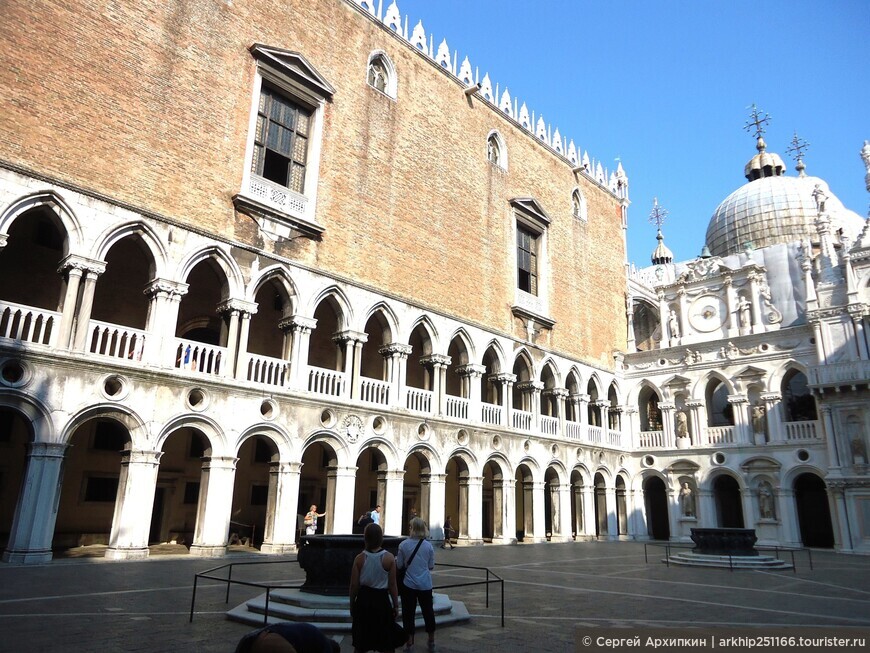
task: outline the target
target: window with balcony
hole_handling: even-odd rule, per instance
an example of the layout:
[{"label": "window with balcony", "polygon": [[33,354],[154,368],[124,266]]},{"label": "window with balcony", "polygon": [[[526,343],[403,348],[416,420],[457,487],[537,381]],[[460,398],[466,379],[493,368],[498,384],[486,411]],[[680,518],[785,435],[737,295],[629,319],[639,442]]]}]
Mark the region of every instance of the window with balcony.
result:
[{"label": "window with balcony", "polygon": [[515,302],[512,308],[513,314],[527,324],[533,321],[535,330],[551,329],[555,322],[548,317],[548,302],[545,277],[547,268],[546,245],[550,218],[537,201],[531,198],[516,198],[510,201],[515,221],[516,247],[516,283]]},{"label": "window with balcony", "polygon": [[325,228],[316,221],[315,212],[324,111],[334,92],[333,88],[300,53],[256,44],[251,49],[256,65],[247,151],[247,161],[241,190],[233,199],[236,209],[254,219],[262,231],[274,237],[290,237],[296,235],[318,236]]}]

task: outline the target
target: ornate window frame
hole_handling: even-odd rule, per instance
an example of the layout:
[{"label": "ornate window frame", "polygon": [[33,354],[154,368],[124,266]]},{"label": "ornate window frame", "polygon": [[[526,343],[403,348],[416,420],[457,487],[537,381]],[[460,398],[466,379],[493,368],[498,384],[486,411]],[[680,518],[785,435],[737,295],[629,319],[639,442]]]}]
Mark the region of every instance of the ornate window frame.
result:
[{"label": "ornate window frame", "polygon": [[[555,323],[549,316],[548,280],[549,276],[548,249],[548,230],[551,220],[537,200],[527,197],[510,199],[514,237],[513,245],[516,275],[514,282],[515,292],[515,300],[512,309],[513,314],[527,323],[531,321],[540,327],[550,329]],[[537,284],[535,293],[522,290],[519,284],[519,254],[517,241],[520,228],[535,237],[537,262],[536,269]]]},{"label": "ornate window frame", "polygon": [[[375,50],[370,53],[366,70],[366,82],[368,86],[394,100],[397,100],[398,82],[398,78],[396,69],[389,56],[382,50]],[[373,64],[380,62],[384,69],[384,88],[380,89],[372,83],[371,77]]]},{"label": "ornate window frame", "polygon": [[[322,145],[325,105],[331,101],[335,90],[300,53],[256,43],[250,49],[256,65],[253,85],[245,159],[241,190],[233,198],[235,208],[255,220],[263,233],[272,239],[287,238],[300,234],[317,237],[325,230],[315,217],[319,171]],[[288,188],[264,178],[252,171],[259,107],[264,84],[292,103],[311,112],[308,139],[303,193],[297,193]]]},{"label": "ornate window frame", "polygon": [[[498,130],[491,130],[488,135],[486,141],[486,149],[485,154],[486,158],[492,165],[496,166],[502,170],[507,172],[508,164],[508,154],[505,140]],[[497,156],[494,160],[491,156],[491,144],[495,144],[498,150]]]},{"label": "ornate window frame", "polygon": [[578,186],[572,192],[571,199],[572,213],[573,217],[583,222],[588,222],[588,205],[585,196]]}]

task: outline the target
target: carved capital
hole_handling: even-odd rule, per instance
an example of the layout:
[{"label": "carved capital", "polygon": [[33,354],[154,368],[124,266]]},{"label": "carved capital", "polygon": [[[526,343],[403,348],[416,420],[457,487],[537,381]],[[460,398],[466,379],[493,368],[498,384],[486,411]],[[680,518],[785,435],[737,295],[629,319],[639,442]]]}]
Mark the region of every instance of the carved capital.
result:
[{"label": "carved capital", "polygon": [[481,378],[486,372],[486,367],[482,365],[472,364],[466,364],[455,369],[457,374],[464,377],[477,378]]},{"label": "carved capital", "polygon": [[238,299],[230,298],[218,304],[217,309],[217,313],[229,313],[236,311],[242,314],[253,315],[257,313],[257,304]]},{"label": "carved capital", "polygon": [[58,268],[59,273],[75,271],[82,273],[90,273],[98,276],[103,274],[106,269],[106,262],[87,258],[75,255],[69,255],[61,261]]},{"label": "carved capital", "polygon": [[189,289],[189,284],[177,282],[166,279],[157,278],[148,283],[143,290],[144,294],[150,297],[159,297],[176,298],[180,299],[182,296],[186,295]]},{"label": "carved capital", "polygon": [[332,340],[337,343],[366,343],[368,339],[368,335],[367,333],[350,330],[343,330],[345,331],[338,332],[333,335]]},{"label": "carved capital", "polygon": [[500,373],[496,374],[490,375],[489,380],[494,383],[498,383],[505,384],[509,383],[512,384],[516,382],[517,378],[516,374],[508,373]]},{"label": "carved capital", "polygon": [[451,364],[452,360],[450,356],[439,354],[431,354],[420,359],[420,365],[427,366],[437,367],[441,366],[446,367]]},{"label": "carved capital", "polygon": [[413,349],[412,346],[402,343],[394,342],[383,346],[378,350],[381,355],[385,357],[389,357],[396,356],[405,358],[412,353]]},{"label": "carved capital", "polygon": [[545,396],[560,397],[564,398],[568,396],[569,392],[567,388],[552,388],[543,390],[542,394]]},{"label": "carved capital", "polygon": [[516,389],[523,393],[540,392],[543,390],[544,386],[543,382],[530,380],[521,382],[515,384]]},{"label": "carved capital", "polygon": [[727,399],[728,403],[734,405],[745,404],[749,402],[748,396],[744,395],[728,395]]}]

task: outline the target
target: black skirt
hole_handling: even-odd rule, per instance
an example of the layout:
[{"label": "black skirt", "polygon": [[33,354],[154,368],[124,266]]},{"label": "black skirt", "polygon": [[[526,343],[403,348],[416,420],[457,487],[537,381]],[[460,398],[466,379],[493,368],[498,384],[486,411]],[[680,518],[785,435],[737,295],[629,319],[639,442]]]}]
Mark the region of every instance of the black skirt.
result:
[{"label": "black skirt", "polygon": [[407,639],[402,627],[393,620],[393,610],[388,589],[376,589],[361,585],[354,606],[352,629],[352,639],[354,648],[363,651],[390,651],[403,645]]}]

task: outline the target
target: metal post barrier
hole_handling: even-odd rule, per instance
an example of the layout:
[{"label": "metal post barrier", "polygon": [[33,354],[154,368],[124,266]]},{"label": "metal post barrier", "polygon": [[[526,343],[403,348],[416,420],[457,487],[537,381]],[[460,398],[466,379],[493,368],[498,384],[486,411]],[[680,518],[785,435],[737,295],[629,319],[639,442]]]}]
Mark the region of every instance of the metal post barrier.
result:
[{"label": "metal post barrier", "polygon": [[233,565],[229,565],[226,591],[225,604],[229,604],[230,591],[232,583],[232,579]]},{"label": "metal post barrier", "polygon": [[268,625],[269,605],[270,601],[270,597],[271,587],[267,587],[266,590],[265,606],[264,615],[264,626]]},{"label": "metal post barrier", "polygon": [[196,598],[197,587],[198,575],[195,575],[194,580],[190,611],[189,623],[192,623],[193,619],[194,609]]}]

